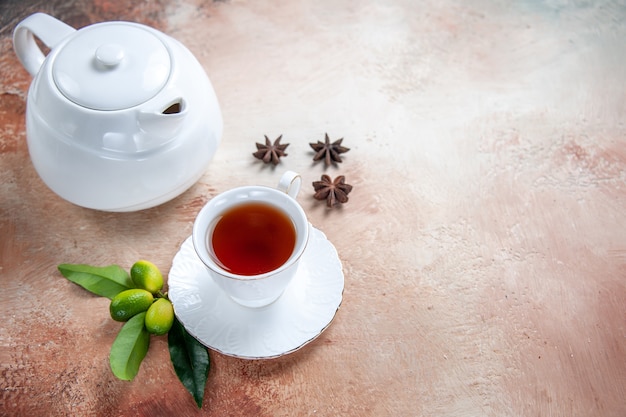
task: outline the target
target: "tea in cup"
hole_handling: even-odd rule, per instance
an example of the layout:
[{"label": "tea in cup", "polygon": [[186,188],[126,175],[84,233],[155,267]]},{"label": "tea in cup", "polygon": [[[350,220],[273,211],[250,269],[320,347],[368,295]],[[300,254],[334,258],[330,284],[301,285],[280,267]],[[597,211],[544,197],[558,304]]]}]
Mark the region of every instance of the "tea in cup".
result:
[{"label": "tea in cup", "polygon": [[277,188],[261,186],[245,186],[232,189],[215,196],[200,211],[193,225],[192,239],[195,251],[218,286],[236,302],[247,307],[263,307],[277,300],[295,275],[308,241],[310,227],[304,211],[295,199],[299,191],[301,179],[297,173],[288,170],[281,178]]}]

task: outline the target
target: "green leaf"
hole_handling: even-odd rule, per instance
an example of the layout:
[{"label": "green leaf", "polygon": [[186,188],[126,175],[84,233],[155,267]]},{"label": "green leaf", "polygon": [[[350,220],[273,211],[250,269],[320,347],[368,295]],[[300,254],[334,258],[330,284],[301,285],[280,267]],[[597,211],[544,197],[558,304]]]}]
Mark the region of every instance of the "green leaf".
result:
[{"label": "green leaf", "polygon": [[127,271],[117,265],[112,265],[103,267],[99,267],[81,264],[59,264],[58,269],[64,277],[91,292],[97,295],[106,297],[110,299],[122,291],[135,287]]},{"label": "green leaf", "polygon": [[171,361],[178,377],[181,382],[194,398],[198,408],[202,407],[203,398],[210,365],[208,352],[206,347],[199,342],[185,330],[182,324],[176,318],[168,334],[168,345]]},{"label": "green leaf", "polygon": [[124,324],[112,345],[110,353],[110,364],[113,374],[118,378],[124,380],[132,380],[138,372],[140,365],[148,350],[150,339],[150,335],[145,328],[144,322],[146,313],[142,312],[134,316]]}]

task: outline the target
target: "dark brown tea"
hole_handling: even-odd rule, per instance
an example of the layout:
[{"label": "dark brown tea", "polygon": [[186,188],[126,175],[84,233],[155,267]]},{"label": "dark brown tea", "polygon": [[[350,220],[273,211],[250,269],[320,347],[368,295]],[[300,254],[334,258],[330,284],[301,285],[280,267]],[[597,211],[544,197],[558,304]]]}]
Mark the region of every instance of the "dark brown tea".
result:
[{"label": "dark brown tea", "polygon": [[296,240],[296,233],[295,228],[290,218],[280,210],[268,204],[254,202],[242,204],[225,211],[217,221],[212,234],[211,242],[214,253],[222,268],[234,274],[251,276],[265,273],[276,269],[285,263],[291,255],[294,249]]}]

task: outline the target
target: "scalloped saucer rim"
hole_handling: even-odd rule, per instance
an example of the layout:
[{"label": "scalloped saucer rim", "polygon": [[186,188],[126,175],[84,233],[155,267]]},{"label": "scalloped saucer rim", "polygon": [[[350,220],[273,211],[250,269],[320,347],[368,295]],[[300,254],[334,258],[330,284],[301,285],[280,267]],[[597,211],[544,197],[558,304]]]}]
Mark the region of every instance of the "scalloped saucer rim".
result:
[{"label": "scalloped saucer rim", "polygon": [[239,305],[219,289],[196,254],[190,237],[186,238],[173,260],[168,279],[168,291],[178,319],[188,332],[209,348],[229,356],[246,359],[267,359],[279,357],[296,351],[315,339],[325,331],[332,322],[342,303],[344,284],[343,269],[335,248],[322,231],[310,225],[311,231],[310,240],[302,258],[296,275],[281,297],[270,305],[259,308],[250,308]]}]

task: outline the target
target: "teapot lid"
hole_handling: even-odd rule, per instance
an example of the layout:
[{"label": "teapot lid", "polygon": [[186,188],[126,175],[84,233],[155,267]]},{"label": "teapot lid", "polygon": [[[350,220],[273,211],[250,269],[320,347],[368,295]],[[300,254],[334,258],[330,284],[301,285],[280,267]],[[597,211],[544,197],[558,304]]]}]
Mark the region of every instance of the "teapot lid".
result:
[{"label": "teapot lid", "polygon": [[73,102],[81,106],[96,110],[120,110],[139,105],[152,98],[165,86],[171,72],[171,59],[167,48],[163,43],[150,29],[134,23],[116,22],[108,22],[89,26],[80,30],[59,51],[52,68],[52,76],[57,87],[63,95]]}]

